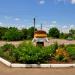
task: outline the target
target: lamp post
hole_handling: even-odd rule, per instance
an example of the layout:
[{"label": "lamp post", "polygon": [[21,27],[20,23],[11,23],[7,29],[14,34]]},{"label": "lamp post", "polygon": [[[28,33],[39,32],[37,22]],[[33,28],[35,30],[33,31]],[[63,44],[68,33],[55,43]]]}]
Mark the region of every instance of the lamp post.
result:
[{"label": "lamp post", "polygon": [[35,33],[35,18],[33,19],[34,21],[34,35]]}]

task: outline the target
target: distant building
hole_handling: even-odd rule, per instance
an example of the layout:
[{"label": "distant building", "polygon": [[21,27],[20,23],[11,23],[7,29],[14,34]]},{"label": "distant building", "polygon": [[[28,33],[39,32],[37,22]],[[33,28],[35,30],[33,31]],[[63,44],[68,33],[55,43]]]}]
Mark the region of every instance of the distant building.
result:
[{"label": "distant building", "polygon": [[37,30],[39,31],[35,31],[33,40],[32,40],[36,46],[42,45],[40,46],[45,46],[45,42],[46,44],[48,42],[47,33],[46,32],[42,30]]}]

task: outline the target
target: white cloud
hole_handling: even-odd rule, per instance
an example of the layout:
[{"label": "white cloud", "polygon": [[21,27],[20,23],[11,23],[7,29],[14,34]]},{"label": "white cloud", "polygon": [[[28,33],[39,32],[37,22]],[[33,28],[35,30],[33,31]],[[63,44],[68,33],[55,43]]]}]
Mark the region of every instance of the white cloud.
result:
[{"label": "white cloud", "polygon": [[0,26],[6,26],[1,22],[0,22]]},{"label": "white cloud", "polygon": [[64,4],[68,1],[70,0],[54,0],[56,4],[60,3],[61,2],[65,3]]},{"label": "white cloud", "polygon": [[0,22],[0,26],[1,25],[4,23]]},{"label": "white cloud", "polygon": [[41,4],[45,4],[45,0],[40,0],[39,4],[40,3]]},{"label": "white cloud", "polygon": [[45,27],[42,29],[48,33],[49,29],[50,28]]},{"label": "white cloud", "polygon": [[66,33],[68,33],[70,28],[70,27],[66,25],[62,25],[61,29],[60,27],[61,30],[59,31]]},{"label": "white cloud", "polygon": [[65,3],[64,4],[68,3],[75,4],[75,0],[54,0],[56,4],[60,3],[61,2]]},{"label": "white cloud", "polygon": [[57,0],[54,2],[58,3],[62,2],[65,3],[70,2],[68,3],[75,4],[75,0]]},{"label": "white cloud", "polygon": [[20,20],[20,18],[16,18],[13,20],[18,21]]},{"label": "white cloud", "polygon": [[50,28],[55,27],[57,26],[53,24],[50,24]]},{"label": "white cloud", "polygon": [[52,21],[52,24],[56,24],[57,22],[56,21]]},{"label": "white cloud", "polygon": [[11,19],[13,17],[9,16],[4,16],[5,19]]},{"label": "white cloud", "polygon": [[50,25],[50,28],[55,27],[57,27],[57,22],[56,21],[52,21]]},{"label": "white cloud", "polygon": [[71,0],[71,3],[74,4],[75,4],[75,0]]},{"label": "white cloud", "polygon": [[21,20],[19,19],[21,18],[16,17],[16,18],[11,17],[13,16],[5,16],[3,17],[7,20],[11,19],[17,21]]},{"label": "white cloud", "polygon": [[65,25],[61,27],[63,28],[61,29],[67,29],[69,27]]},{"label": "white cloud", "polygon": [[75,27],[75,25],[70,25],[70,29],[74,29]]}]

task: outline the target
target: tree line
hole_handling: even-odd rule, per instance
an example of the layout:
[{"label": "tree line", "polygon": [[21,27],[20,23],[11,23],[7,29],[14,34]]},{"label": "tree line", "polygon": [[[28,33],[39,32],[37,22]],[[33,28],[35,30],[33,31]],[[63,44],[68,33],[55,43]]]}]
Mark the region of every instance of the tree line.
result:
[{"label": "tree line", "polygon": [[[0,40],[14,41],[22,40],[27,39],[32,39],[34,35],[34,27],[30,27],[29,29],[24,28],[20,30],[18,28],[12,27],[7,28],[5,27],[0,27]],[[36,30],[36,29],[35,28],[35,30]]]},{"label": "tree line", "polygon": [[[12,27],[6,28],[8,27],[0,27],[0,40],[14,41],[22,40],[27,39],[32,39],[34,36],[34,27],[31,27],[27,29],[28,28],[24,28],[20,30],[18,28]],[[48,32],[48,37],[56,38],[60,38],[67,39],[69,37],[75,39],[75,30],[73,29],[69,30],[69,33],[63,33],[62,31],[62,33],[57,29],[59,28],[52,27],[54,28],[50,28]],[[35,27],[35,32],[37,30]]]}]

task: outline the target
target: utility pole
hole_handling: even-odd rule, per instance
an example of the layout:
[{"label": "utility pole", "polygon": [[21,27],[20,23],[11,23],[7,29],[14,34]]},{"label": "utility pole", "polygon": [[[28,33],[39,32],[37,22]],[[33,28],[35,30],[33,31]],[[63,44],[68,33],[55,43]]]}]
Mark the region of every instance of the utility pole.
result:
[{"label": "utility pole", "polygon": [[35,18],[33,19],[34,21],[34,34],[35,32]]},{"label": "utility pole", "polygon": [[41,31],[42,29],[42,23],[41,25]]}]

